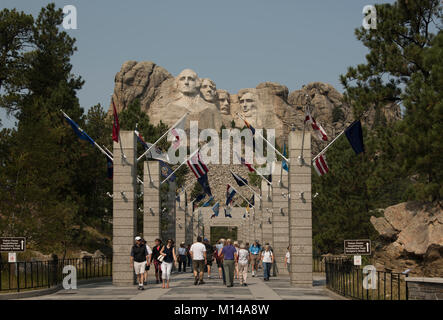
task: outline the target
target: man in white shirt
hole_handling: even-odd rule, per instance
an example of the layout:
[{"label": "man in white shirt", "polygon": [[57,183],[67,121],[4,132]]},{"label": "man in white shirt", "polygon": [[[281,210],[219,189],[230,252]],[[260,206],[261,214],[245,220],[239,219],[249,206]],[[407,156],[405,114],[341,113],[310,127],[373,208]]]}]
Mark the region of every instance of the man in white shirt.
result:
[{"label": "man in white shirt", "polygon": [[194,285],[200,284],[204,284],[203,278],[204,274],[204,267],[206,263],[207,259],[206,258],[206,248],[204,244],[202,242],[202,238],[203,237],[199,236],[197,238],[197,242],[196,242],[191,246],[190,251],[192,261],[194,277],[195,278]]}]

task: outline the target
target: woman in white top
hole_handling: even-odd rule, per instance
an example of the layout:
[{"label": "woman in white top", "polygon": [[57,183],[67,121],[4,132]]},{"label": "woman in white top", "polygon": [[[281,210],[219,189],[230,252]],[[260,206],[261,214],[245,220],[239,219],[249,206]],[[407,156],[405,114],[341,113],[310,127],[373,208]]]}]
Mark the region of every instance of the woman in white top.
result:
[{"label": "woman in white top", "polygon": [[237,261],[239,275],[240,277],[240,284],[243,286],[247,286],[246,282],[247,278],[247,274],[249,261],[249,251],[245,249],[245,245],[246,244],[242,243],[239,250],[238,251],[238,263]]},{"label": "woman in white top", "polygon": [[290,248],[288,245],[287,250],[287,252],[286,252],[284,264],[285,268],[287,268],[288,272],[290,272]]},{"label": "woman in white top", "polygon": [[271,267],[274,262],[274,256],[271,250],[270,249],[269,245],[265,245],[264,250],[261,254],[261,260],[263,265],[264,273],[264,279],[265,281],[269,281]]}]

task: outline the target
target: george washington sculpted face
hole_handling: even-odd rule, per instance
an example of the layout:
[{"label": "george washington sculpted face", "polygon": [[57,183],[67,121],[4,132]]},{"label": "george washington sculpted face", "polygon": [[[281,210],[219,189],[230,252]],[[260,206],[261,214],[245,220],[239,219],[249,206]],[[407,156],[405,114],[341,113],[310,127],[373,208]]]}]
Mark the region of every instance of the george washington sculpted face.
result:
[{"label": "george washington sculpted face", "polygon": [[193,70],[189,69],[185,69],[177,76],[176,80],[177,88],[183,95],[190,96],[194,96],[198,94],[198,90],[200,86],[200,82],[197,75]]}]

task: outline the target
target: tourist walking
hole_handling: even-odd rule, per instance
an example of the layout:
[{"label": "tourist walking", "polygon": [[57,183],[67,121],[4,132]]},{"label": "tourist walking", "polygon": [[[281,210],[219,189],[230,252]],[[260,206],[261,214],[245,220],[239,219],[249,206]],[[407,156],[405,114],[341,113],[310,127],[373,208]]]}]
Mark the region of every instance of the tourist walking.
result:
[{"label": "tourist walking", "polygon": [[190,252],[191,245],[189,243],[186,248],[188,250],[186,251],[187,257],[188,267],[190,267],[192,273],[192,258]]},{"label": "tourist walking", "polygon": [[247,276],[249,261],[249,254],[248,250],[245,249],[245,245],[246,244],[242,243],[238,252],[238,267],[240,279],[240,284],[243,286],[247,286]]},{"label": "tourist walking", "polygon": [[144,290],[143,282],[144,278],[145,268],[148,258],[149,258],[148,253],[146,246],[142,244],[141,237],[137,236],[135,239],[135,244],[132,246],[130,256],[130,265],[134,270],[137,277],[138,285],[138,290]]},{"label": "tourist walking", "polygon": [[224,246],[221,252],[221,257],[223,261],[223,264],[226,282],[227,287],[233,287],[235,262],[236,261],[238,257],[237,256],[236,250],[232,243],[231,239],[227,239],[226,242],[226,246]]},{"label": "tourist walking", "polygon": [[[234,277],[238,280],[239,280],[239,271],[238,262],[236,259],[235,264],[235,269],[234,267],[235,273]],[[239,249],[240,249],[238,241],[234,241],[234,243],[233,244],[236,250],[236,251],[238,257]]]},{"label": "tourist walking", "polygon": [[159,284],[162,278],[161,262],[158,259],[160,255],[160,251],[162,248],[162,242],[159,238],[155,239],[155,244],[152,250],[151,263],[155,264],[154,265],[155,271],[156,283]]},{"label": "tourist walking", "polygon": [[168,238],[166,246],[165,244],[160,251],[160,255],[164,256],[163,260],[161,264],[162,276],[163,283],[162,284],[162,288],[169,288],[169,284],[170,276],[173,264],[175,264],[177,260],[177,257],[175,252],[175,248],[173,244],[173,240]]},{"label": "tourist walking", "polygon": [[272,264],[274,263],[274,256],[271,250],[269,245],[265,245],[264,249],[261,254],[261,260],[263,265],[264,273],[264,279],[265,281],[269,281],[270,273]]},{"label": "tourist walking", "polygon": [[290,248],[288,245],[287,250],[285,257],[284,264],[285,268],[287,268],[287,271],[290,272]]},{"label": "tourist walking", "polygon": [[206,252],[206,248],[204,244],[202,242],[202,238],[203,237],[199,236],[197,238],[197,242],[196,242],[191,246],[190,251],[191,256],[193,261],[192,261],[194,276],[194,285],[200,284],[204,284],[203,278],[204,274],[204,269],[206,262],[207,257]]},{"label": "tourist walking", "polygon": [[183,272],[186,272],[187,256],[187,252],[184,241],[180,245],[180,246],[178,249],[178,272],[182,272],[182,266],[183,268]]},{"label": "tourist walking", "polygon": [[226,281],[223,264],[223,261],[221,257],[221,252],[224,246],[225,240],[226,239],[221,238],[218,242],[216,246],[216,260],[218,268],[219,275],[219,279],[222,278],[223,280],[223,284],[226,285]]},{"label": "tourist walking", "polygon": [[146,267],[145,265],[144,281],[144,285],[147,285],[148,283],[148,272],[150,269],[151,260],[150,260],[152,255],[152,251],[148,244],[147,244],[145,239],[142,239],[141,241],[144,246],[145,244],[148,253],[148,257]]},{"label": "tourist walking", "polygon": [[261,247],[258,242],[258,240],[255,240],[251,246],[249,248],[251,265],[252,273],[252,277],[255,277],[257,270],[258,265],[260,260],[260,255]]},{"label": "tourist walking", "polygon": [[206,250],[206,265],[208,277],[208,279],[211,278],[211,269],[214,257],[214,249],[212,245],[210,244],[208,239],[206,237],[203,242],[205,246]]}]

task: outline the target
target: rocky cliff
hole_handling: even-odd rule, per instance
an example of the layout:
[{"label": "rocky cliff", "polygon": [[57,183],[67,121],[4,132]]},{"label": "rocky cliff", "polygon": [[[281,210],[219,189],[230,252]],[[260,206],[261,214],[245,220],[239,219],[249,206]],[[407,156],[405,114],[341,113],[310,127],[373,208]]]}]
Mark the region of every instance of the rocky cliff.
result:
[{"label": "rocky cliff", "polygon": [[373,216],[370,220],[374,227],[380,235],[382,243],[375,251],[374,259],[377,263],[376,267],[382,269],[390,269],[394,271],[401,272],[407,269],[411,269],[410,274],[415,275],[434,277],[443,277],[443,211],[441,205],[437,203],[430,204],[430,203],[406,202],[389,207],[384,210],[383,216],[377,218]]},{"label": "rocky cliff", "polygon": [[[276,142],[281,146],[293,126],[298,130],[302,130],[306,108],[309,107],[314,118],[326,131],[330,141],[353,121],[351,106],[343,102],[343,95],[329,84],[318,82],[310,83],[290,93],[286,86],[273,82],[260,83],[254,88],[246,88],[233,93],[216,87],[215,82],[207,78],[201,78],[192,70],[186,69],[174,78],[168,71],[152,62],[127,61],[122,66],[120,71],[116,74],[114,91],[112,96],[118,111],[125,109],[135,98],[140,100],[142,110],[148,114],[152,123],[156,124],[161,121],[171,126],[187,112],[189,113],[187,127],[190,120],[197,120],[199,129],[212,128],[219,131],[222,126],[230,129],[233,124],[239,128],[244,128],[244,122],[237,117],[237,112],[256,128],[275,129]],[[216,199],[225,199],[226,183],[233,182],[228,171],[223,165],[210,165],[209,177],[216,194]],[[394,121],[400,118],[400,108],[396,105],[390,105],[384,112],[388,121]],[[315,156],[328,142],[322,141],[312,138],[312,152]],[[370,111],[364,120],[368,125],[373,122],[375,112]],[[247,169],[238,165],[238,173],[247,178]],[[188,173],[189,182],[193,180],[192,173]],[[251,196],[250,190],[245,190],[245,196]],[[108,112],[112,115],[112,104]]]}]

